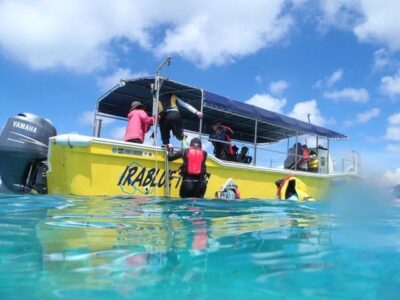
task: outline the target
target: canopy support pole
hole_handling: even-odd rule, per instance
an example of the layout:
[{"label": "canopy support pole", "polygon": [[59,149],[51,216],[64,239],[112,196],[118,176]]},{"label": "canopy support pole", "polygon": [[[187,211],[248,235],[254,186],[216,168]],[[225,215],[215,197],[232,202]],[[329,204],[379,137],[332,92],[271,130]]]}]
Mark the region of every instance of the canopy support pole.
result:
[{"label": "canopy support pole", "polygon": [[329,166],[330,160],[329,161],[330,147],[330,140],[328,137],[327,142],[327,149],[328,147],[327,154],[327,174],[330,174],[330,170]]},{"label": "canopy support pole", "polygon": [[[204,97],[204,92],[202,88],[201,91],[201,105],[200,109],[201,113],[203,113],[203,109]],[[199,127],[199,137],[201,140],[202,130],[203,118],[200,118]]]},{"label": "canopy support pole", "polygon": [[168,157],[168,151],[166,147],[164,152],[165,158],[165,180],[164,195],[165,197],[169,197],[170,195],[170,171]]},{"label": "canopy support pole", "polygon": [[297,170],[298,160],[298,132],[296,129],[296,136],[295,151],[295,170]]},{"label": "canopy support pole", "polygon": [[153,127],[154,129],[154,136],[153,145],[157,147],[157,129],[158,121],[157,119],[159,102],[160,90],[162,84],[162,80],[160,76],[160,72],[162,68],[166,65],[170,65],[171,61],[171,57],[167,57],[163,62],[157,69],[154,85],[153,83],[152,87],[153,103],[152,114],[154,121]]},{"label": "canopy support pole", "polygon": [[103,119],[97,118],[97,115],[95,115],[94,123],[94,127],[93,136],[96,137],[100,137],[101,134],[102,120]]},{"label": "canopy support pole", "polygon": [[258,126],[258,121],[256,118],[255,122],[255,126],[254,141],[254,158],[253,165],[256,165],[257,153],[257,142]]}]

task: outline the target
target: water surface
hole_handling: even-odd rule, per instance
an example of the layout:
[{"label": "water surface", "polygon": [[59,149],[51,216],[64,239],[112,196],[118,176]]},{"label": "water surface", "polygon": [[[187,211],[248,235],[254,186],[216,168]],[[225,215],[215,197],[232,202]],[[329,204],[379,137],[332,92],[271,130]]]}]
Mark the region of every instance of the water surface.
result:
[{"label": "water surface", "polygon": [[312,203],[303,203],[263,200],[238,201],[147,198],[72,198],[48,196],[0,194],[0,299],[219,299],[400,299],[400,205],[394,201],[383,204],[379,201],[354,201],[350,199]]}]

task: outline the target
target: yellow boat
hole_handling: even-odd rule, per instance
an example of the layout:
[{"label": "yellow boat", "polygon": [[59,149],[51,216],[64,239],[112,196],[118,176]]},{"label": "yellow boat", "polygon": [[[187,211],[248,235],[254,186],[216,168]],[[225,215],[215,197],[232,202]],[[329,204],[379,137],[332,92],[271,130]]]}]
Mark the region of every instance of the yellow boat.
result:
[{"label": "yellow boat", "polygon": [[[130,143],[101,137],[101,120],[106,117],[126,120],[132,100],[139,100],[148,108],[147,113],[156,115],[159,96],[167,93],[174,94],[203,113],[205,118],[199,119],[185,110],[181,110],[184,130],[193,136],[201,137],[203,144],[210,144],[211,125],[220,122],[233,130],[232,143],[251,148],[252,162],[248,164],[220,159],[211,153],[212,149],[206,148],[209,153],[206,164],[209,175],[205,198],[238,198],[238,193],[228,193],[232,186],[240,193],[240,199],[276,199],[280,187],[278,182],[291,183],[299,200],[323,199],[335,182],[357,176],[359,160],[355,151],[351,155],[351,168],[343,167],[342,172],[333,172],[330,149],[330,141],[348,139],[344,135],[331,130],[205,91],[205,90],[160,77],[158,72],[156,76],[146,77],[123,81],[99,99],[96,106],[95,117],[94,136],[85,136],[74,134],[63,134],[50,137],[48,149],[41,146],[48,154],[43,154],[44,150],[35,159],[29,158],[29,166],[21,166],[21,175],[9,176],[15,170],[9,170],[9,156],[2,155],[4,161],[0,161],[0,173],[3,181],[7,186],[29,191],[33,189],[45,193],[61,195],[94,196],[142,196],[179,197],[179,189],[181,181],[179,174],[180,160],[168,163],[166,150],[157,144],[157,129],[153,145]],[[0,138],[0,151],[13,151],[21,145],[7,145],[21,136],[36,135],[42,130],[31,114],[20,114],[16,123],[15,118],[10,120]],[[283,162],[287,156],[296,160],[302,157],[295,150],[300,146],[290,149],[292,144],[298,145],[301,136],[307,136],[308,141],[315,140],[313,147],[320,162],[316,173],[297,169],[297,164],[291,169],[284,168]],[[274,150],[274,145],[282,145],[283,140],[286,145],[285,151]],[[279,154],[281,158],[280,163],[272,162],[271,158]],[[281,194],[280,199],[286,199],[290,196]],[[326,147],[319,147],[323,140]],[[40,147],[38,140],[34,147]],[[290,189],[284,186],[285,191]]]}]

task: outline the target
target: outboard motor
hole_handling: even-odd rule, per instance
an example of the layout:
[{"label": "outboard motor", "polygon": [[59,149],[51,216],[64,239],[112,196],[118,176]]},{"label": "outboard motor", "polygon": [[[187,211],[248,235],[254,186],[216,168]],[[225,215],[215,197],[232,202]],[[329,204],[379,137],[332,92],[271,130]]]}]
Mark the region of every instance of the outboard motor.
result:
[{"label": "outboard motor", "polygon": [[48,169],[47,161],[49,138],[56,135],[56,128],[47,120],[30,113],[21,113],[16,116],[9,119],[2,132],[0,138],[0,178],[3,185],[8,189],[14,192],[30,192],[33,190],[39,193],[43,194],[47,193],[47,184],[46,173]]}]

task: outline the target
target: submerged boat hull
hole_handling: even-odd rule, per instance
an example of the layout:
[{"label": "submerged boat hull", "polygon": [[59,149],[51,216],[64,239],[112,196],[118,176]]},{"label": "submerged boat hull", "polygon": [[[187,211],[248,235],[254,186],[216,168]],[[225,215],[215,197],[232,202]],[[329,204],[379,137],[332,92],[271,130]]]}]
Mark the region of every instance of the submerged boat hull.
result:
[{"label": "submerged boat hull", "polygon": [[[165,165],[166,152],[163,148],[98,138],[76,135],[61,135],[50,139],[49,151],[48,192],[52,194],[87,196],[155,196],[167,196],[165,171],[168,166],[170,175],[169,184],[169,196],[178,198],[181,181],[179,175],[179,168],[182,163],[181,159]],[[261,167],[250,165],[219,160],[212,156],[209,156],[206,164],[209,175],[205,198],[215,198],[218,193],[227,182],[233,179],[239,190],[242,199],[254,198],[269,199],[276,199],[277,192],[276,181],[290,175],[294,175],[306,184],[308,193],[315,199],[322,199],[336,180],[348,178],[350,174],[340,174],[330,175]]]}]

